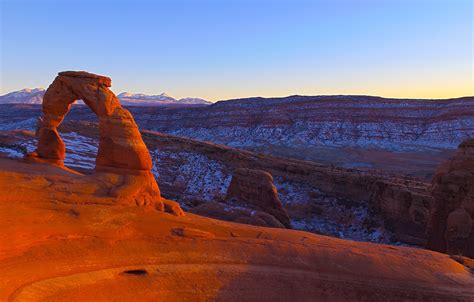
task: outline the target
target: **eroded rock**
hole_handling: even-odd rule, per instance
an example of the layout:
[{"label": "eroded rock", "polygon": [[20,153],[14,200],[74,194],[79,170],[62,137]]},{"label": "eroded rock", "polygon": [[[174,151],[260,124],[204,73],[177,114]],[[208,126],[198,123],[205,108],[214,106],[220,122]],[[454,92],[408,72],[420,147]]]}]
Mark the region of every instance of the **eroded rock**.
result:
[{"label": "eroded rock", "polygon": [[235,170],[225,198],[226,201],[232,203],[236,203],[240,205],[258,209],[273,216],[282,224],[287,228],[291,228],[290,220],[286,211],[283,209],[282,204],[278,196],[277,190],[273,182],[273,177],[265,171],[242,168]]},{"label": "eroded rock", "polygon": [[402,182],[398,183],[385,180],[381,180],[374,183],[371,189],[370,206],[376,212],[381,214],[384,219],[384,223],[394,234],[397,240],[399,241],[422,246],[426,244],[426,229],[433,203],[433,199],[430,193],[428,184],[422,183],[411,182],[407,184]]},{"label": "eroded rock", "polygon": [[152,161],[148,150],[142,139],[140,132],[130,112],[122,107],[118,99],[110,89],[111,85],[111,78],[80,71],[68,71],[59,73],[44,95],[43,104],[43,116],[39,119],[38,132],[38,143],[36,151],[28,155],[28,159],[49,162],[63,167],[65,156],[65,145],[56,128],[61,124],[75,100],[81,99],[97,116],[99,120],[100,137],[94,177],[105,183],[109,196],[114,198],[121,204],[141,205],[154,207],[159,210],[164,210],[179,215],[184,214],[177,204],[161,197],[159,188],[151,171]]},{"label": "eroded rock", "polygon": [[474,200],[474,139],[468,139],[459,145],[458,149],[455,155],[438,169],[437,173],[433,180],[433,188],[434,208],[431,215],[428,232],[429,236],[427,247],[434,250],[451,254],[463,255],[474,258],[474,226],[473,222],[474,212],[473,206]]}]

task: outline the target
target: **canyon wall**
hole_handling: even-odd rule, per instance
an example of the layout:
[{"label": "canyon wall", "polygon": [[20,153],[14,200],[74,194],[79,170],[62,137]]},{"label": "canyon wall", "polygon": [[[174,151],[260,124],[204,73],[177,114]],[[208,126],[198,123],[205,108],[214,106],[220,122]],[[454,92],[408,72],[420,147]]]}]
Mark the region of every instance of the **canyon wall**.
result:
[{"label": "canyon wall", "polygon": [[474,97],[444,100],[390,99],[366,96],[292,96],[284,98],[256,98],[222,101],[205,108],[192,108],[181,110],[167,109],[165,114],[149,114],[144,120],[143,128],[238,147],[269,144],[296,147],[303,145],[351,146],[384,148],[395,150],[405,150],[427,147],[454,148],[464,139],[474,135]]},{"label": "canyon wall", "polygon": [[469,139],[460,144],[459,148],[453,157],[440,166],[436,175],[433,179],[433,190],[434,206],[431,212],[429,227],[429,239],[427,247],[434,250],[451,254],[468,256],[474,259],[474,139]]},{"label": "canyon wall", "polygon": [[[433,177],[437,166],[451,156],[456,147],[463,139],[474,136],[474,97],[443,100],[390,99],[366,96],[293,96],[284,98],[252,98],[217,102],[213,105],[197,108],[185,107],[181,108],[159,107],[129,107],[140,128],[229,146],[282,157],[288,157],[335,165],[340,167],[364,169],[377,169],[416,177],[428,182]],[[36,124],[36,118],[32,111],[38,110],[38,107],[22,105],[0,105],[0,120],[5,121],[0,126],[0,130],[10,130],[14,129],[33,130]],[[97,121],[96,117],[80,104],[74,107],[66,119],[70,121]]]}]

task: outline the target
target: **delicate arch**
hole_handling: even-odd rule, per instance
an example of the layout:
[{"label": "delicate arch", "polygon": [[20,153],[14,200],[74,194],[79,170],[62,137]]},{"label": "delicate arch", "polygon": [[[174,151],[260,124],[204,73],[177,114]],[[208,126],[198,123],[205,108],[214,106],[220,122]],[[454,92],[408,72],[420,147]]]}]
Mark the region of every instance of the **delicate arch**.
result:
[{"label": "delicate arch", "polygon": [[71,105],[75,100],[82,99],[87,106],[98,116],[100,133],[99,148],[96,160],[96,170],[102,170],[110,168],[137,170],[150,170],[152,166],[151,158],[133,118],[129,111],[122,107],[118,99],[110,89],[111,79],[106,77],[84,72],[67,71],[60,73],[46,91],[43,101],[43,115],[40,121],[38,133],[38,146],[36,151],[39,158],[49,160],[62,165],[65,157],[65,145],[58,133],[57,129],[70,109]]},{"label": "delicate arch", "polygon": [[105,193],[116,202],[122,204],[142,205],[151,206],[159,210],[165,210],[180,216],[184,214],[176,202],[161,198],[159,187],[151,171],[152,165],[151,157],[137,126],[130,112],[122,107],[118,99],[110,89],[111,85],[111,78],[85,72],[68,71],[59,73],[44,95],[43,104],[43,114],[39,121],[37,134],[38,138],[38,143],[36,151],[28,155],[27,159],[48,162],[63,166],[65,155],[65,145],[57,130],[75,100],[82,99],[89,108],[98,116],[100,133],[98,153],[96,159],[95,173],[90,176],[95,183],[99,178],[106,188],[97,191],[98,196]]}]

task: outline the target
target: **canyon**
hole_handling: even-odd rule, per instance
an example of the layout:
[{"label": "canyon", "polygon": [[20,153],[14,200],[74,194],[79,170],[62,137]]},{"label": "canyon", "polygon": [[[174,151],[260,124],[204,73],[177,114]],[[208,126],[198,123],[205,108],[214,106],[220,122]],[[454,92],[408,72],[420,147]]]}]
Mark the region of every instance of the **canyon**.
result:
[{"label": "canyon", "polygon": [[[415,178],[386,172],[343,168],[303,160],[277,157],[151,131],[143,130],[141,134],[150,152],[153,163],[152,171],[160,186],[161,194],[167,198],[179,201],[184,209],[205,215],[202,207],[217,203],[225,208],[226,212],[242,210],[242,205],[230,205],[224,202],[234,172],[241,168],[257,169],[268,172],[272,175],[279,197],[295,228],[338,237],[357,240],[396,244],[401,242],[423,246],[426,241],[426,226],[433,202],[430,192],[430,183]],[[67,147],[65,162],[66,166],[86,174],[92,173],[95,165],[94,159],[98,149],[99,127],[97,123],[68,121],[62,124],[59,129]],[[24,153],[35,149],[35,138],[32,132],[13,130],[0,135],[0,153],[8,154],[12,157],[22,157]]]},{"label": "canyon", "polygon": [[[416,177],[429,182],[438,166],[453,153],[457,146],[465,139],[474,136],[474,97],[443,100],[391,99],[367,96],[293,96],[282,98],[255,98],[221,101],[211,105],[198,107],[181,106],[180,108],[164,107],[129,107],[140,128],[199,140],[281,157],[289,157],[350,168],[381,170]],[[35,129],[36,121],[34,117],[39,108],[33,105],[18,104],[0,105],[0,119],[9,121],[1,126],[0,130],[22,129],[31,131]],[[76,106],[68,116],[70,120],[81,121],[96,121],[95,117],[83,106]]]},{"label": "canyon", "polygon": [[[275,301],[293,299],[312,302],[315,298],[343,301],[381,299],[410,300],[469,301],[474,295],[473,231],[473,165],[474,99],[469,97],[449,100],[400,100],[361,96],[333,96],[230,100],[207,106],[156,107],[152,106],[123,107],[119,98],[110,90],[111,78],[83,72],[60,72],[42,98],[43,105],[21,104],[0,104],[0,183],[1,227],[6,231],[0,237],[0,266],[6,273],[0,279],[4,286],[0,298],[14,301],[96,297],[98,291],[104,299],[140,296],[147,299],[190,300],[199,292],[198,300],[257,300],[263,292]],[[80,98],[86,106],[74,104]]]}]

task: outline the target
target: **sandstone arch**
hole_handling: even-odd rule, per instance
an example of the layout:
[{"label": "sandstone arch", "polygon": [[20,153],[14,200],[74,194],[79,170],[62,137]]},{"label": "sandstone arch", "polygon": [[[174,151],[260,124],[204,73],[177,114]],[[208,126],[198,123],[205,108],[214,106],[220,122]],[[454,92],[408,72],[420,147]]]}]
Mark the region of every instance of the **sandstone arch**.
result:
[{"label": "sandstone arch", "polygon": [[58,132],[57,128],[62,122],[74,101],[81,99],[98,116],[100,133],[98,154],[96,160],[95,176],[113,184],[108,193],[122,203],[130,203],[140,205],[153,206],[162,211],[166,206],[170,211],[180,214],[182,213],[177,204],[161,197],[159,188],[151,172],[152,164],[150,155],[137,126],[130,112],[122,107],[118,99],[110,89],[111,85],[111,78],[80,71],[60,72],[45,93],[42,106],[43,114],[39,121],[37,132],[38,142],[36,151],[28,155],[29,158],[52,163],[63,166],[65,155],[65,145]]}]

